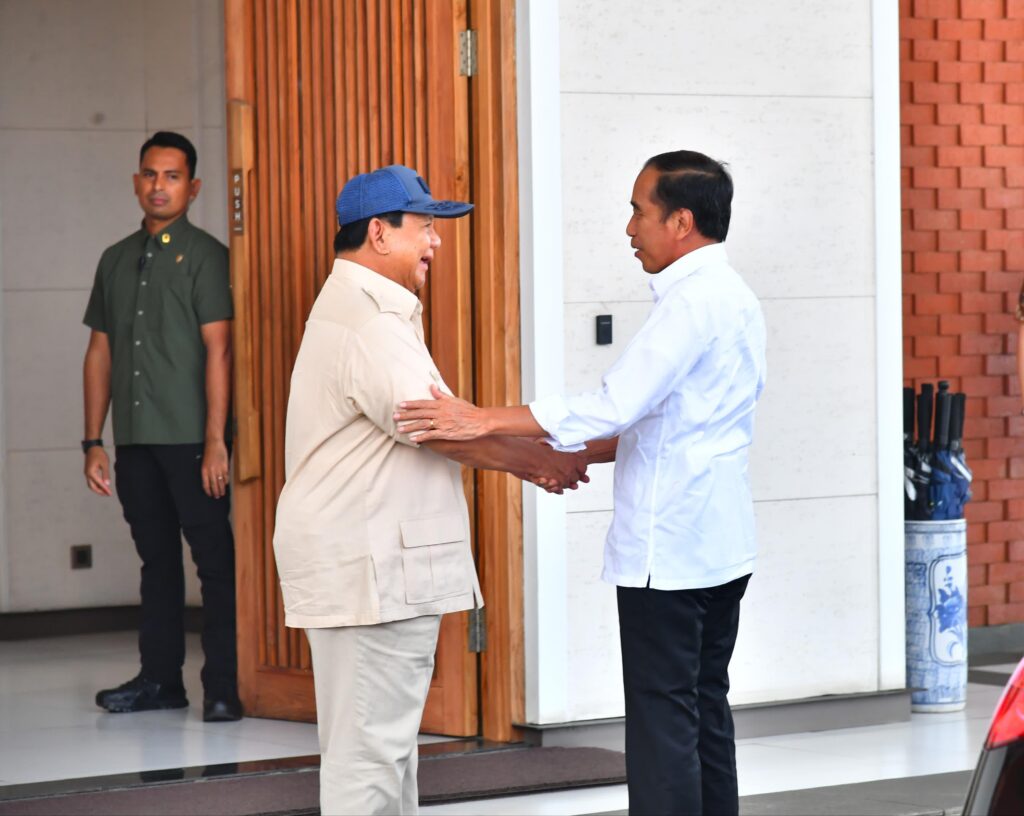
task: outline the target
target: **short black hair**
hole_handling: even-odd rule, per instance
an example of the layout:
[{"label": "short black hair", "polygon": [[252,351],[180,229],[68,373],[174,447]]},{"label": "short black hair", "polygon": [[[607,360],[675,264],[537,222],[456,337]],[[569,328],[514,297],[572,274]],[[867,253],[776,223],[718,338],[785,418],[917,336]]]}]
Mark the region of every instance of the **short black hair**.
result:
[{"label": "short black hair", "polygon": [[371,218],[378,218],[384,221],[392,227],[397,228],[402,227],[404,212],[392,211],[356,221],[340,227],[334,239],[334,247],[335,253],[355,250],[362,246],[366,239]]},{"label": "short black hair", "polygon": [[661,174],[654,190],[654,199],[662,206],[664,220],[679,209],[689,209],[693,215],[695,226],[701,235],[719,242],[725,241],[728,232],[731,215],[731,203],[733,195],[733,183],[725,164],[696,151],[682,150],[655,155],[645,163],[644,168],[652,167]]},{"label": "short black hair", "polygon": [[147,140],[140,149],[139,162],[142,163],[145,153],[152,147],[175,148],[182,151],[185,155],[190,179],[196,178],[197,154],[195,147],[189,139],[179,133],[168,131],[159,131]]}]

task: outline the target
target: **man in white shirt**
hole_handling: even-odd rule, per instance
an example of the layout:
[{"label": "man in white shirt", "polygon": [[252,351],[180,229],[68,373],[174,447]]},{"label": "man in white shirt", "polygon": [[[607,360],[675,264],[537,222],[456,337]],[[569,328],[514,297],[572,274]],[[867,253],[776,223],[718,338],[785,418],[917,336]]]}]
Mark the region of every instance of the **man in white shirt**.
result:
[{"label": "man in white shirt", "polygon": [[492,434],[545,435],[556,449],[577,450],[585,443],[589,462],[615,461],[613,521],[606,540],[603,579],[617,586],[625,697],[627,773],[632,814],[736,814],[738,809],[733,722],[728,702],[728,666],[736,639],[740,603],[756,559],[754,519],[747,469],[755,406],[765,382],[765,325],[757,298],[729,264],[724,247],[731,213],[732,180],[722,164],[692,150],[651,157],[635,181],[627,233],[650,283],[655,303],[649,318],[606,374],[599,390],[570,397],[548,396],[526,407],[480,408],[432,390],[435,400],[403,402],[395,416],[414,440],[463,440]]}]

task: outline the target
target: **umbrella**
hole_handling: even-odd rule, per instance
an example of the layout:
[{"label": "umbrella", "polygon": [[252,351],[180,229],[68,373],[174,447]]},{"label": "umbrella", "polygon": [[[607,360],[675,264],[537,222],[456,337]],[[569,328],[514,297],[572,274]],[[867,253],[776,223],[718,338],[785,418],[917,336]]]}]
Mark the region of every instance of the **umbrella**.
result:
[{"label": "umbrella", "polygon": [[966,394],[958,393],[953,396],[952,411],[950,426],[950,454],[951,472],[954,489],[954,504],[951,510],[951,518],[962,518],[964,514],[964,506],[971,497],[970,485],[973,477],[972,473],[967,466],[962,444],[964,424],[966,413]]},{"label": "umbrella", "polygon": [[913,387],[903,387],[903,422],[904,426],[903,441],[903,449],[905,473],[904,487],[905,487],[904,499],[905,519],[912,519],[914,504],[917,494],[917,489],[914,482],[914,476],[917,459],[916,450],[914,443],[914,403],[915,395]]},{"label": "umbrella", "polygon": [[957,513],[956,488],[953,481],[953,466],[949,443],[952,397],[948,390],[948,383],[940,383],[935,410],[935,435],[931,459],[931,477],[928,490],[930,510],[930,518],[934,520],[947,520],[961,517]]},{"label": "umbrella", "polygon": [[929,485],[931,478],[930,449],[930,438],[932,413],[933,385],[925,383],[921,388],[921,392],[917,397],[917,427],[918,439],[914,450],[915,458],[911,480],[915,489],[912,511],[907,517],[911,520],[930,520]]}]

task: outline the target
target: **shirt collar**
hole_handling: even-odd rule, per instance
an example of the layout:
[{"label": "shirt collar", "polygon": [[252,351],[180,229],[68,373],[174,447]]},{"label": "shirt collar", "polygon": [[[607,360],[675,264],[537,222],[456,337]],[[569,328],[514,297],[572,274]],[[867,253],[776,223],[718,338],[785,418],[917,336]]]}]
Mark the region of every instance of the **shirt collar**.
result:
[{"label": "shirt collar", "polygon": [[417,296],[399,284],[380,274],[360,264],[342,259],[335,259],[332,273],[349,279],[361,288],[376,304],[381,312],[388,312],[397,314],[410,321],[422,311],[422,304]]},{"label": "shirt collar", "polygon": [[682,256],[660,272],[652,276],[649,282],[655,301],[660,300],[672,287],[676,283],[704,266],[714,263],[724,263],[728,261],[724,244],[720,243],[714,243],[700,248]]},{"label": "shirt collar", "polygon": [[191,227],[186,214],[184,213],[165,228],[154,235],[150,235],[145,229],[145,221],[143,221],[142,228],[147,236],[147,240],[151,240],[160,250],[175,248],[181,245],[182,238]]}]

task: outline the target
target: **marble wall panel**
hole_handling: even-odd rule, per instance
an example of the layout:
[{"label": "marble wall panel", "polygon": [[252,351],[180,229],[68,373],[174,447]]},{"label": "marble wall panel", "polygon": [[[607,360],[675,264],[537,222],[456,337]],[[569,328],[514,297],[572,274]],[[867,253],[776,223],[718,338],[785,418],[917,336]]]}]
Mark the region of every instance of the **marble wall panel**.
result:
[{"label": "marble wall panel", "polygon": [[870,99],[703,97],[642,94],[563,94],[562,99],[565,302],[646,300],[644,279],[625,234],[633,183],[645,160],[656,153],[683,148],[699,150],[729,162],[736,188],[728,249],[733,263],[761,297],[827,297],[872,295],[874,290],[872,136],[872,109]]},{"label": "marble wall panel", "polygon": [[190,136],[190,130],[201,123],[196,121],[201,105],[199,90],[200,68],[197,51],[198,45],[194,17],[196,11],[194,3],[180,1],[172,4],[159,0],[146,0],[141,3],[143,31],[147,32],[145,58],[146,131],[151,133],[159,129],[176,130]]},{"label": "marble wall panel", "polygon": [[560,0],[561,76],[563,90],[593,93],[627,92],[723,95],[867,97],[871,92],[871,4],[828,0],[781,0],[771,3],[752,3],[746,0],[680,4],[677,0],[653,0],[627,8],[619,0]]},{"label": "marble wall panel", "polygon": [[161,48],[169,59],[174,59],[170,44],[143,30],[143,7],[135,0],[0,0],[0,128],[120,129],[145,129],[146,53]]}]

